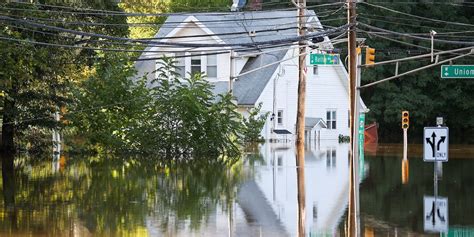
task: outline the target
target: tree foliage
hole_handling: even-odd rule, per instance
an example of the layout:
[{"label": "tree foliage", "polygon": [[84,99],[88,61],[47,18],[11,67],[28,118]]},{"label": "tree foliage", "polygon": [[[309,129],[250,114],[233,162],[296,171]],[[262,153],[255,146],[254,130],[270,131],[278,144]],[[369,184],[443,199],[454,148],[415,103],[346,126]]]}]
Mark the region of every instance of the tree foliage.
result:
[{"label": "tree foliage", "polygon": [[[410,110],[410,125],[409,134],[411,138],[417,141],[421,141],[423,127],[435,125],[436,116],[443,116],[447,125],[450,129],[452,140],[457,143],[465,143],[474,142],[474,136],[471,135],[474,127],[474,88],[471,80],[445,80],[440,78],[440,66],[438,66],[382,84],[362,91],[362,96],[371,111],[368,115],[368,120],[380,122],[379,133],[383,141],[388,141],[392,142],[401,140],[401,110]],[[422,20],[389,12],[385,10],[362,5],[359,10],[361,17],[360,21],[379,27],[399,32],[425,32],[424,37],[429,37],[430,28],[438,32],[466,31],[466,27],[461,27],[450,24]],[[435,4],[428,2],[418,2],[409,4],[402,4],[392,3],[384,6],[411,14],[451,22],[473,23],[474,19],[471,8],[460,5],[440,4]],[[381,38],[369,36],[365,44],[377,49],[376,60],[381,61],[412,56],[423,53],[429,53],[430,41],[414,40],[408,37],[389,36],[405,43],[417,45],[426,48],[421,48],[407,45]],[[363,70],[362,79],[362,84],[374,81],[394,75],[395,66],[386,65]],[[411,70],[429,64],[431,59],[427,58],[423,60],[410,60],[399,65],[399,72]],[[462,45],[435,43],[435,49],[449,49],[466,47]],[[456,64],[472,64],[472,57],[468,57],[452,62]],[[439,36],[434,37],[450,40],[466,40],[467,34],[463,34],[458,38]],[[440,60],[452,57],[457,55],[440,56]]]},{"label": "tree foliage", "polygon": [[246,142],[255,142],[264,141],[264,139],[261,135],[261,132],[264,126],[269,113],[270,112],[263,114],[261,112],[262,103],[261,103],[256,107],[252,108],[248,110],[249,115],[248,116],[244,118],[245,129],[243,133]]},{"label": "tree foliage", "polygon": [[[0,36],[18,40],[17,42],[0,40],[0,52],[3,58],[0,62],[1,71],[0,76],[0,88],[4,93],[3,102],[2,147],[4,151],[15,151],[14,136],[24,141],[26,137],[24,132],[33,129],[43,130],[58,126],[50,115],[67,103],[71,101],[71,90],[84,68],[92,63],[91,58],[97,55],[96,51],[55,47],[30,43],[37,41],[54,45],[59,44],[71,44],[83,40],[86,47],[89,43],[88,38],[79,38],[56,30],[28,25],[21,22],[4,20],[5,26],[0,31]],[[61,25],[60,21],[118,22],[124,22],[124,18],[120,16],[103,16],[91,17],[86,15],[65,13],[66,8],[60,9],[47,5],[10,3],[1,3],[2,13],[9,16],[48,25]],[[103,9],[120,10],[110,1],[94,1],[82,0],[64,6],[89,7]],[[92,26],[70,26],[69,28],[113,35],[127,35],[127,29],[116,30],[110,27]],[[101,44],[93,43],[97,47],[102,47]]]},{"label": "tree foliage", "polygon": [[172,59],[164,58],[154,80],[147,82],[144,78],[132,83],[135,73],[131,65],[127,66],[117,62],[113,62],[97,65],[97,70],[80,88],[76,94],[78,98],[76,106],[70,118],[77,131],[87,138],[90,144],[97,144],[115,151],[135,151],[145,153],[158,153],[168,157],[178,158],[221,157],[225,155],[229,157],[237,157],[240,153],[241,145],[245,134],[257,129],[254,124],[258,119],[243,121],[230,94],[224,94],[214,95],[212,91],[213,87],[200,73],[182,79],[175,71]]},{"label": "tree foliage", "polygon": [[[379,122],[379,136],[381,142],[398,142],[402,141],[401,118],[401,110],[408,110],[410,114],[410,127],[408,131],[409,141],[416,142],[422,142],[423,127],[435,125],[436,117],[443,116],[447,125],[450,129],[451,141],[457,143],[474,143],[474,137],[474,102],[474,89],[472,80],[446,80],[440,78],[440,65],[431,68],[368,88],[360,90],[362,98],[370,110],[367,116],[367,122]],[[451,0],[442,2],[424,1],[412,1],[402,2],[392,1],[381,3],[377,1],[366,1],[366,2],[417,16],[441,20],[446,22],[432,21],[404,15],[361,3],[357,5],[358,22],[393,31],[410,34],[415,33],[422,37],[429,38],[430,29],[438,32],[434,39],[468,41],[474,37],[469,27],[450,24],[448,22],[456,22],[472,24],[474,20],[473,8],[466,3]],[[389,34],[383,34],[379,37],[365,33],[373,31],[359,24],[357,28],[357,37],[366,38],[365,45],[376,49],[376,62],[397,59],[422,54],[430,53],[430,41],[420,40],[405,36],[400,36]],[[386,64],[362,69],[362,85],[395,75],[395,64]],[[411,60],[400,63],[398,70],[401,73],[430,64],[430,58]],[[326,21],[329,25],[338,26],[346,23],[344,11],[340,11],[336,14],[329,14],[328,18],[322,17],[321,20]],[[443,50],[466,47],[466,45],[435,42],[434,50]],[[453,64],[472,64],[473,56],[463,58],[453,61]],[[348,49],[342,43],[337,50],[341,51],[341,58],[346,58]],[[439,56],[440,61],[460,54]],[[326,8],[316,8],[316,13],[326,11]],[[461,32],[456,34],[439,34],[447,32]],[[337,14],[343,19],[338,21]]]}]

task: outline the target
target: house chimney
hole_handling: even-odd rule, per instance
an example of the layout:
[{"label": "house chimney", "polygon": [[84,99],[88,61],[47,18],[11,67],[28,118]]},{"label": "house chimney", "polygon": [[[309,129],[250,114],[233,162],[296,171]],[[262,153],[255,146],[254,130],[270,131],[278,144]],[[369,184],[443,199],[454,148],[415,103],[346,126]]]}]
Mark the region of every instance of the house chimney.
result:
[{"label": "house chimney", "polygon": [[231,7],[231,11],[233,12],[238,11],[245,6],[246,2],[246,0],[233,0],[233,3]]}]

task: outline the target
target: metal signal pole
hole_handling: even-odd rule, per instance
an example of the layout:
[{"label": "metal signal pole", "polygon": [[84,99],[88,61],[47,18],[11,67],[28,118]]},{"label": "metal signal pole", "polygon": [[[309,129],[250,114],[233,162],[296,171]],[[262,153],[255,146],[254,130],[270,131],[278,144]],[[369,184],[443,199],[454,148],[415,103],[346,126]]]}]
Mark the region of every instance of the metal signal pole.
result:
[{"label": "metal signal pole", "polygon": [[359,236],[358,221],[358,211],[357,188],[358,184],[357,171],[356,169],[358,160],[358,155],[354,148],[358,144],[355,144],[356,130],[355,125],[355,116],[359,116],[356,113],[356,91],[357,69],[357,62],[356,37],[356,4],[355,0],[347,0],[347,4],[348,24],[350,24],[348,35],[348,41],[349,63],[348,67],[349,81],[350,115],[350,161],[349,194],[348,225],[348,236],[354,237]]}]

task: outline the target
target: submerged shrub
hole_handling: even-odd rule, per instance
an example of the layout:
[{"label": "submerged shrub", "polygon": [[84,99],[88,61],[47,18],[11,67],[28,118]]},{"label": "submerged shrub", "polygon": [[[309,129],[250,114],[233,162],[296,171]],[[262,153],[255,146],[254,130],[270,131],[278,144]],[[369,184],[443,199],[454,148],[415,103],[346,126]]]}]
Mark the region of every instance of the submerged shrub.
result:
[{"label": "submerged shrub", "polygon": [[176,74],[172,59],[164,57],[156,74],[156,79],[147,82],[144,77],[133,84],[130,79],[135,73],[130,65],[115,63],[117,64],[100,65],[95,74],[87,80],[81,90],[77,92],[78,97],[76,110],[81,111],[71,117],[72,123],[77,129],[78,134],[86,137],[91,145],[100,145],[114,151],[126,151],[146,153],[158,153],[170,158],[227,157],[236,157],[240,155],[244,133],[248,133],[247,124],[253,124],[247,120],[245,124],[230,94],[224,94],[214,95],[212,91],[213,87],[202,75],[196,74],[183,78]]}]

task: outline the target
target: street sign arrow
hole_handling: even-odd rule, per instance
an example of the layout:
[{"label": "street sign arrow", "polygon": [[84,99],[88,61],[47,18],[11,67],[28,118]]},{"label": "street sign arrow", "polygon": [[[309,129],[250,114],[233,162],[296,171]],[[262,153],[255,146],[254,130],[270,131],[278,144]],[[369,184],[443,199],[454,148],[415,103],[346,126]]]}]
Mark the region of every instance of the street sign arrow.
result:
[{"label": "street sign arrow", "polygon": [[449,129],[446,127],[425,127],[424,130],[423,149],[424,147],[424,161],[430,162],[441,161],[445,162],[448,161],[448,156],[449,134]]}]

